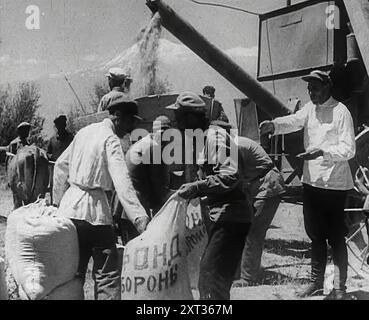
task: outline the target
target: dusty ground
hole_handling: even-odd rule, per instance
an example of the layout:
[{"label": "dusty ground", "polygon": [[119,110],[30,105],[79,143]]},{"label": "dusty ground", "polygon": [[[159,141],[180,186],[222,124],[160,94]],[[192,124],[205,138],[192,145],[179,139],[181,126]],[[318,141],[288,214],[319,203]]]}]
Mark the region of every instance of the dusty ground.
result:
[{"label": "dusty ground", "polygon": [[[267,234],[266,243],[262,261],[263,268],[260,277],[260,282],[258,286],[243,288],[232,288],[231,293],[231,299],[236,300],[288,300],[297,299],[295,295],[295,291],[301,288],[306,282],[308,278],[310,268],[309,263],[310,259],[309,252],[309,240],[304,230],[301,206],[286,203],[282,203],[279,208],[270,228]],[[6,226],[6,219],[1,217],[9,214],[12,208],[12,199],[10,190],[7,189],[4,180],[3,171],[0,171],[0,256],[4,256],[4,237]],[[362,299],[369,300],[369,277],[359,277],[349,268],[348,290],[350,299]],[[89,268],[85,288],[85,299],[93,299],[93,284],[91,278],[91,268]],[[198,298],[198,291],[193,291],[195,299]],[[323,300],[324,296],[313,298]]]}]

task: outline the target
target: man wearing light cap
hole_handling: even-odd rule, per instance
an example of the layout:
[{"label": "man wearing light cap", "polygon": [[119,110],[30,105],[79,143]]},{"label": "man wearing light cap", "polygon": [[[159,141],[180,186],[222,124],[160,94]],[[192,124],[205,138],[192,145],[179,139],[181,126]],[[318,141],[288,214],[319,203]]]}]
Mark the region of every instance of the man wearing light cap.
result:
[{"label": "man wearing light cap", "polygon": [[79,274],[83,282],[90,257],[94,260],[93,277],[95,281],[95,299],[120,299],[121,286],[119,265],[115,234],[113,228],[113,219],[106,193],[114,188],[128,218],[140,234],[145,230],[149,219],[144,208],[140,203],[130,180],[121,145],[119,138],[132,131],[136,125],[136,121],[142,119],[137,115],[137,103],[129,99],[122,93],[111,100],[108,109],[111,117],[99,123],[95,123],[83,128],[78,132],[70,145],[57,160],[54,169],[54,184],[53,191],[55,204],[59,206],[59,212],[72,220],[77,229],[80,251]]},{"label": "man wearing light cap", "polygon": [[21,122],[17,127],[17,131],[18,137],[13,140],[9,145],[8,150],[11,153],[15,155],[19,149],[30,144],[28,140],[29,135],[31,127],[31,125],[27,122]]},{"label": "man wearing light cap", "polygon": [[347,191],[353,188],[353,181],[348,161],[355,156],[355,137],[352,117],[345,105],[331,97],[332,83],[328,74],[322,71],[316,70],[301,78],[308,83],[308,91],[311,101],[293,115],[277,118],[272,121],[266,121],[260,124],[261,134],[271,134],[275,135],[291,133],[304,128],[304,142],[305,152],[297,156],[304,160],[304,164],[302,181],[303,185],[303,209],[305,229],[311,241],[311,283],[302,291],[297,294],[301,297],[322,294],[327,255],[327,240],[332,249],[333,260],[335,268],[334,281],[334,288],[325,299],[332,300],[340,300],[345,298],[348,260],[345,239],[347,229],[344,219],[344,210]]},{"label": "man wearing light cap", "polygon": [[115,99],[121,93],[128,93],[129,89],[132,79],[127,75],[125,73],[123,69],[117,67],[109,69],[106,75],[108,79],[109,87],[111,91],[102,97],[98,109],[98,113],[106,110],[111,101]]},{"label": "man wearing light cap", "polygon": [[201,168],[200,173],[200,180],[182,185],[177,194],[186,199],[190,199],[198,197],[206,197],[206,204],[208,208],[208,217],[204,219],[208,235],[208,243],[201,260],[199,282],[200,300],[230,300],[230,291],[236,270],[240,261],[245,241],[250,225],[252,214],[251,207],[246,195],[242,192],[242,183],[238,167],[238,158],[237,147],[231,135],[225,130],[215,125],[209,125],[209,121],[206,116],[206,109],[205,104],[199,96],[191,92],[184,92],[178,96],[176,104],[167,108],[174,109],[178,128],[183,131],[187,129],[200,129],[204,131],[205,148],[198,159]]}]

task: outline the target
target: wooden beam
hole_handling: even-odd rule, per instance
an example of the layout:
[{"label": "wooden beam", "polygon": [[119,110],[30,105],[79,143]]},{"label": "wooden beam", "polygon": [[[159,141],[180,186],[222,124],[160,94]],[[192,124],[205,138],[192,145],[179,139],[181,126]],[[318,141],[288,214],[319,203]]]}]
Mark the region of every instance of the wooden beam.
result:
[{"label": "wooden beam", "polygon": [[343,0],[355,35],[367,72],[369,74],[369,0]]}]

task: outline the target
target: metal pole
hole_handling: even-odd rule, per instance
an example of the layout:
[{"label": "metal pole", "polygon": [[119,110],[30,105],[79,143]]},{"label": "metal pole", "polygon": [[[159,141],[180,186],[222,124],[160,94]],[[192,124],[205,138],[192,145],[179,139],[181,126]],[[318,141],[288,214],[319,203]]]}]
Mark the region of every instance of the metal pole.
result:
[{"label": "metal pole", "polygon": [[78,102],[84,114],[85,113],[86,115],[86,110],[85,110],[81,101],[78,96],[73,87],[69,81],[66,75],[64,73],[64,77],[68,85],[72,91]]}]

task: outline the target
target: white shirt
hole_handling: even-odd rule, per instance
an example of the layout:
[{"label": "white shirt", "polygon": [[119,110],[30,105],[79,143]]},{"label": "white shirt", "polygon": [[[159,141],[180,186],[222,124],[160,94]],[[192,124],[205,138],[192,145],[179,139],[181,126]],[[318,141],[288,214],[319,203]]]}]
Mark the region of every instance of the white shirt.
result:
[{"label": "white shirt", "polygon": [[309,151],[316,148],[323,150],[324,155],[313,160],[304,161],[302,182],[320,188],[338,190],[348,190],[353,188],[353,181],[348,161],[355,156],[355,137],[352,117],[345,105],[337,101],[331,97],[323,105],[315,105],[311,102],[307,103],[302,109],[291,115],[274,119],[275,135],[288,133],[297,131],[304,128],[304,142],[305,150]]},{"label": "white shirt", "polygon": [[137,217],[147,216],[146,212],[138,199],[129,176],[120,140],[114,132],[114,127],[111,119],[106,119],[99,123],[89,125],[78,132],[70,145],[57,160],[54,169],[54,185],[53,189],[54,203],[59,204],[60,212],[69,218],[83,220],[95,225],[108,225],[112,223],[112,217],[106,192],[112,190],[114,185],[117,195],[123,206],[125,213],[130,221],[134,222]]}]

